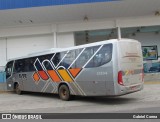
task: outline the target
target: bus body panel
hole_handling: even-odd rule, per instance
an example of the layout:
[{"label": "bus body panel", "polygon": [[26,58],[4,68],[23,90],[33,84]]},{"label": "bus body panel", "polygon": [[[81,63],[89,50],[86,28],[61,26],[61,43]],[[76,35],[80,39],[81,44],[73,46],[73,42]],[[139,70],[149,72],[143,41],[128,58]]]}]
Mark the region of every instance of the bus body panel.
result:
[{"label": "bus body panel", "polygon": [[[122,75],[123,85],[121,85],[116,82],[115,86],[116,85],[115,91],[115,95],[121,95],[133,92],[138,91],[143,89],[143,60],[142,55],[141,46],[140,42],[129,39],[127,40],[123,40],[118,42],[117,45],[117,51],[118,59],[117,64],[118,62],[118,69],[117,74],[118,76],[118,72],[122,72]],[[118,82],[118,79],[117,80]]]},{"label": "bus body panel", "polygon": [[[143,87],[142,68],[143,70],[142,59],[142,54],[140,47],[140,43],[134,40],[126,39],[122,39],[120,40],[112,40],[100,42],[92,44],[88,44],[83,46],[76,47],[69,49],[65,49],[61,51],[49,53],[51,57],[46,59],[40,60],[38,56],[33,56],[34,60],[34,64],[32,64],[34,71],[26,72],[20,72],[16,73],[13,71],[11,76],[7,80],[7,86],[8,90],[14,90],[14,83],[19,83],[21,90],[26,91],[36,92],[55,93],[57,94],[59,86],[63,83],[67,84],[69,88],[71,95],[92,96],[116,96],[126,94],[137,91],[141,90]],[[102,57],[103,53],[99,53],[105,45],[107,46],[112,46],[112,49],[110,53],[110,60],[104,64],[91,67],[90,65],[94,57],[97,63],[100,58],[95,58],[97,57]],[[85,63],[80,67],[76,68],[72,67],[70,68],[67,66],[78,63],[76,62],[83,53],[86,48],[91,48],[94,47],[94,52]],[[69,52],[80,49],[80,51],[70,64],[65,65],[61,66],[61,62],[66,58],[70,57]],[[53,64],[55,63],[53,60],[55,55],[60,53],[65,51],[64,57],[59,63]],[[36,63],[38,61],[40,66],[43,71],[43,79],[40,75],[38,69],[35,68]],[[123,85],[118,83],[118,75],[121,70],[122,73]],[[49,71],[44,64],[48,61],[52,67],[49,68]],[[108,54],[106,52],[104,57],[103,55],[103,59],[107,58]],[[50,72],[55,73],[50,77]],[[15,62],[20,60],[22,59],[15,59]],[[54,74],[56,77],[55,81],[51,78],[55,78]],[[34,74],[37,79],[36,81],[34,78]],[[13,69],[16,67],[14,65]],[[28,57],[31,58],[33,57]]]},{"label": "bus body panel", "polygon": [[113,93],[113,73],[112,62],[111,62],[107,64],[102,67],[100,67],[94,68],[94,70],[91,68],[87,68],[82,71],[79,75],[76,80],[76,82],[81,88],[87,97],[88,96],[104,96],[111,93],[112,91]]}]

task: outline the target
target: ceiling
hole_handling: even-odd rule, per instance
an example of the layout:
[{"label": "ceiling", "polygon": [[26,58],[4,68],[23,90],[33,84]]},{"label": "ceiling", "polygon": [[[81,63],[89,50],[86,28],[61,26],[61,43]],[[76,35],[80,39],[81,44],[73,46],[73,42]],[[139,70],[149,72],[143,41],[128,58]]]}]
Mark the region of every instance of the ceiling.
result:
[{"label": "ceiling", "polygon": [[56,23],[78,21],[83,21],[84,17],[87,16],[89,20],[89,21],[103,19],[113,19],[121,17],[126,17],[147,16],[154,16],[155,11],[159,11],[160,9],[160,0],[122,0],[118,1],[106,2],[90,3],[76,4],[66,5],[50,6],[42,7],[22,8],[18,9],[0,10],[0,25],[1,27],[23,25],[28,25],[50,23]]}]

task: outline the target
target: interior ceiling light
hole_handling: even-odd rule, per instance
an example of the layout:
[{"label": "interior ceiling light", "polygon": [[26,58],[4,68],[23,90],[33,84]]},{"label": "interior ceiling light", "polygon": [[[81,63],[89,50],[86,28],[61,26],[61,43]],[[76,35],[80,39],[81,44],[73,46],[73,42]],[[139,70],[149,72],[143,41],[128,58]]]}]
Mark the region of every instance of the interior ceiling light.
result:
[{"label": "interior ceiling light", "polygon": [[155,11],[155,16],[160,16],[160,11]]},{"label": "interior ceiling light", "polygon": [[34,23],[34,21],[30,19],[28,20],[15,20],[14,23],[25,24]]},{"label": "interior ceiling light", "polygon": [[18,22],[22,24],[24,22],[20,20]]},{"label": "interior ceiling light", "polygon": [[89,18],[88,20],[88,16],[85,15],[83,19],[85,22],[88,22]]},{"label": "interior ceiling light", "polygon": [[137,32],[140,32],[140,29],[137,29]]},{"label": "interior ceiling light", "polygon": [[33,23],[33,20],[28,20],[32,23]]}]

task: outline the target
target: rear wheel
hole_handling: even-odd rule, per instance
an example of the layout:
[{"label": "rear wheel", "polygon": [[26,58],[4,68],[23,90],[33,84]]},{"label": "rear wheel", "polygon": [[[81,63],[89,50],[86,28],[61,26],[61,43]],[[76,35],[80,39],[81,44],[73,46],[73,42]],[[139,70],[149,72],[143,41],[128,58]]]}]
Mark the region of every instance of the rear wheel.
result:
[{"label": "rear wheel", "polygon": [[71,97],[69,89],[67,85],[61,85],[59,88],[59,95],[60,99],[64,100],[65,101],[71,100],[70,99]]},{"label": "rear wheel", "polygon": [[15,85],[15,93],[21,95],[22,93],[22,92],[18,83]]}]

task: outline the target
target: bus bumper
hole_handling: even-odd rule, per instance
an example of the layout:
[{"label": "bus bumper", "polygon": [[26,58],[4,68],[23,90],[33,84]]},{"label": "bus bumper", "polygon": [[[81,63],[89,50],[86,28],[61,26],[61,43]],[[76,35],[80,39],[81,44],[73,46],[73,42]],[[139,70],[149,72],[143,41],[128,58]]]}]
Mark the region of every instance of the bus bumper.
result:
[{"label": "bus bumper", "polygon": [[143,83],[139,84],[135,84],[130,86],[121,86],[120,89],[115,92],[115,95],[123,95],[135,92],[139,91],[143,89]]}]

